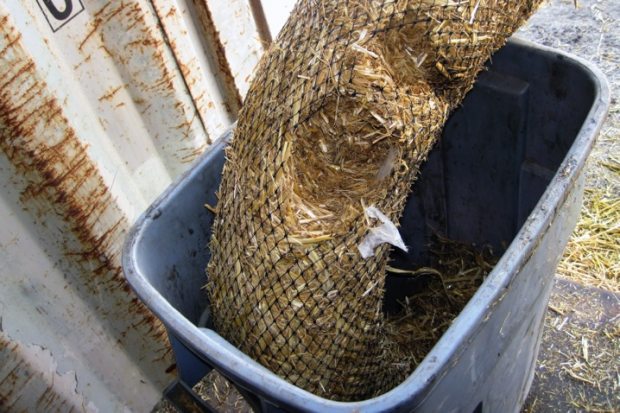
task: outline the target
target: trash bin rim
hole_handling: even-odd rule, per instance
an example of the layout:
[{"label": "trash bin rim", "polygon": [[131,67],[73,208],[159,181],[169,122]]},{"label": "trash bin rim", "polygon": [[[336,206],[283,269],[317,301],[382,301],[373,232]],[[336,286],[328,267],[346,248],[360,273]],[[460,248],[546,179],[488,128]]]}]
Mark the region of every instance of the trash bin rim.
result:
[{"label": "trash bin rim", "polygon": [[[123,248],[122,265],[129,283],[148,308],[166,324],[171,320],[175,320],[175,333],[179,339],[202,354],[208,363],[242,386],[261,396],[277,394],[289,403],[285,407],[306,411],[393,411],[406,406],[410,410],[412,401],[424,390],[428,392],[448,368],[451,360],[465,349],[460,348],[481,326],[479,322],[493,308],[531,254],[535,251],[537,244],[530,240],[541,240],[555,217],[555,208],[561,205],[584,166],[609,107],[610,91],[605,75],[591,62],[566,52],[513,37],[510,44],[567,59],[590,73],[595,89],[595,100],[574,142],[546,191],[494,269],[463,310],[417,368],[407,379],[390,391],[377,397],[359,402],[339,402],[322,398],[297,387],[280,378],[238,350],[212,330],[198,328],[171,306],[147,280],[144,274],[140,273],[134,252],[147,223],[161,204],[179,184],[197,172],[193,166],[172,183],[137,220],[128,234]],[[222,148],[230,138],[234,125],[201,155],[194,165]]]}]

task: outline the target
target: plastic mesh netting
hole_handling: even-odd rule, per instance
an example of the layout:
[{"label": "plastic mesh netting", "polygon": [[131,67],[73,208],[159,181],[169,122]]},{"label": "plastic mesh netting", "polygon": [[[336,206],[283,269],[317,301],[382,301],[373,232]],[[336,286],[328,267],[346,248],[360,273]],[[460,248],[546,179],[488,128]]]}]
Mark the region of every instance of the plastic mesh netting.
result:
[{"label": "plastic mesh netting", "polygon": [[213,232],[207,284],[215,326],[219,333],[257,361],[292,383],[322,397],[347,401],[365,399],[388,390],[404,378],[402,371],[391,367],[396,363],[384,333],[383,292],[389,244],[376,246],[373,257],[363,258],[357,246],[381,223],[367,212],[372,205],[393,222],[398,222],[418,169],[438,137],[450,111],[459,104],[487,60],[534,10],[541,0],[421,0],[411,1],[349,0],[301,0],[274,44],[263,56],[241,112],[225,164]]}]

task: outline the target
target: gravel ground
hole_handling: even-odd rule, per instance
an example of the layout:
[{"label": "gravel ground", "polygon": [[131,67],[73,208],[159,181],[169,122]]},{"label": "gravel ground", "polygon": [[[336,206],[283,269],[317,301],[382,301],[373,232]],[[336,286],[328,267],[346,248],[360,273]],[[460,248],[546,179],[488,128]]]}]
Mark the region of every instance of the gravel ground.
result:
[{"label": "gravel ground", "polygon": [[[620,295],[616,292],[597,288],[580,279],[570,279],[571,274],[561,274],[558,278],[552,294],[535,379],[524,412],[616,412],[620,411]],[[620,99],[617,92],[620,85],[620,5],[618,0],[579,0],[576,9],[574,0],[550,0],[519,33],[520,37],[569,52],[596,63],[608,78],[612,95],[610,112],[590,159],[587,174],[587,190],[603,192],[612,199],[620,197]],[[198,385],[197,389],[222,411],[247,411],[248,407],[242,403],[236,392],[230,394],[226,383],[220,378],[212,378]],[[168,403],[163,401],[153,410],[159,412],[172,412],[176,410]],[[612,279],[618,280],[619,274],[609,274]]]}]

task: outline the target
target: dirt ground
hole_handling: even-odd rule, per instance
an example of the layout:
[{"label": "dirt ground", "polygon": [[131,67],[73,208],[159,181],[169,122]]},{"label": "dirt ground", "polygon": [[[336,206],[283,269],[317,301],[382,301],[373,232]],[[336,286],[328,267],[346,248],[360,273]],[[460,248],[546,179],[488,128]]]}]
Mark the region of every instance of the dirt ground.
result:
[{"label": "dirt ground", "polygon": [[[596,63],[608,78],[612,96],[610,111],[588,164],[585,207],[581,222],[570,244],[563,263],[560,267],[550,302],[534,381],[523,412],[620,412],[620,274],[617,267],[620,257],[620,213],[617,209],[620,192],[620,98],[618,94],[620,77],[620,0],[579,0],[576,8],[574,0],[550,0],[517,35],[533,41],[569,52]],[[248,407],[222,378],[212,377],[197,385],[197,390],[211,401],[218,411],[248,411]],[[603,209],[613,208],[609,219],[598,221],[598,229],[593,229],[585,223],[599,218],[594,207],[599,200],[606,202]],[[608,237],[602,251],[592,251],[588,240],[600,233],[591,233],[596,230]],[[157,412],[172,412],[176,410],[168,403],[163,401],[153,410]],[[584,256],[589,257],[583,265],[578,265]]]},{"label": "dirt ground", "polygon": [[620,196],[620,178],[617,170],[613,170],[613,165],[617,168],[620,161],[620,100],[617,89],[620,85],[620,16],[620,1],[610,0],[579,0],[575,9],[574,0],[549,0],[530,20],[528,24],[518,32],[518,35],[532,41],[574,54],[595,63],[606,75],[610,86],[612,99],[608,118],[602,129],[601,134],[591,156],[588,175],[590,188],[612,188],[615,196]]}]

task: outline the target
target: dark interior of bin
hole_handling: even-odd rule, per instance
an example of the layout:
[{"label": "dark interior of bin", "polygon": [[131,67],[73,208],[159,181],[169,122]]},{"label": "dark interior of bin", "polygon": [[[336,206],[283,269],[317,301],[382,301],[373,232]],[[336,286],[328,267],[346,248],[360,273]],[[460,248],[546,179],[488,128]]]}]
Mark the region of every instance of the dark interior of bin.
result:
[{"label": "dark interior of bin", "polygon": [[[482,74],[476,86],[446,125],[441,142],[434,148],[420,175],[401,222],[401,233],[410,250],[408,254],[393,252],[394,266],[409,268],[427,264],[429,239],[436,232],[453,239],[477,245],[490,244],[499,255],[505,250],[543,193],[572,144],[592,105],[594,97],[594,84],[573,63],[560,56],[554,60],[533,51],[510,44],[494,57],[489,71]],[[168,302],[192,322],[197,323],[207,303],[207,297],[203,288],[206,281],[205,268],[209,258],[207,247],[214,215],[203,205],[215,205],[221,169],[224,161],[223,143],[214,146],[176,187],[161,200],[149,214],[136,255],[141,271]],[[393,308],[394,301],[421,288],[419,280],[400,277],[388,277],[386,288],[386,309]]]}]

